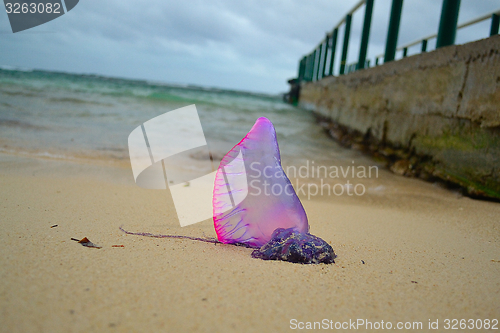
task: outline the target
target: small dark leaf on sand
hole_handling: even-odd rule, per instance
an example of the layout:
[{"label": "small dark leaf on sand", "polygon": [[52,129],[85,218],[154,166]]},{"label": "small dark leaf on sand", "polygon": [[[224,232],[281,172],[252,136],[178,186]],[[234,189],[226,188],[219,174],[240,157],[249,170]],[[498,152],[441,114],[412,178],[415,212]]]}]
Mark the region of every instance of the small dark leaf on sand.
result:
[{"label": "small dark leaf on sand", "polygon": [[82,238],[84,239],[78,240],[74,238],[71,238],[71,240],[77,241],[82,245],[86,247],[88,247],[100,249],[101,247],[93,243],[86,237]]}]

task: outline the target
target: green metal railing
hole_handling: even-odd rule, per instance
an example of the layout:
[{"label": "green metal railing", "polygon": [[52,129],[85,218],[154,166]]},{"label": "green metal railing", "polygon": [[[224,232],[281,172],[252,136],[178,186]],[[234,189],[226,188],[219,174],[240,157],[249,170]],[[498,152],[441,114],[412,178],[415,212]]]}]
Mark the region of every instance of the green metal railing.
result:
[{"label": "green metal railing", "polygon": [[[333,75],[334,69],[334,64],[336,53],[339,28],[345,23],[343,45],[341,57],[340,73],[344,74],[346,70],[346,63],[352,17],[352,14],[366,2],[367,8],[364,23],[363,35],[364,39],[364,45],[362,40],[361,49],[364,49],[364,54],[360,52],[360,63],[365,63],[371,19],[373,4],[374,0],[360,0],[334,28],[330,33],[327,33],[325,37],[313,51],[301,59],[299,63],[299,72],[298,77],[300,81],[315,81],[324,77]],[[329,64],[327,59],[330,59]]]},{"label": "green metal railing", "polygon": [[[437,38],[441,42],[436,41],[436,48],[442,47],[444,46],[453,45],[455,40],[456,30],[458,30],[472,25],[486,20],[491,19],[490,36],[496,35],[499,33],[500,19],[500,10],[493,13],[486,14],[471,20],[463,23],[456,26],[455,32],[451,32],[449,36],[440,39],[438,38],[442,29],[441,28],[442,24],[440,24],[439,32],[413,41],[409,43],[403,45],[396,48],[395,51],[403,51],[403,57],[407,57],[408,48],[416,45],[421,44],[421,52],[423,53],[427,51],[427,47],[429,39]],[[384,58],[384,54],[380,54],[375,57],[377,65],[379,58]],[[442,40],[448,40],[449,44],[443,44]],[[449,28],[443,29],[448,33]]]},{"label": "green metal railing", "polygon": [[[370,60],[366,59],[367,53],[374,0],[360,0],[343,18],[310,53],[301,58],[299,62],[298,81],[317,81],[324,77],[334,75],[335,62],[339,28],[344,24],[344,33],[339,68],[339,76],[358,70],[370,67]],[[377,55],[374,62],[375,66],[379,65],[379,59],[383,59],[384,63],[395,60],[396,52],[403,51],[403,58],[408,55],[408,48],[421,43],[421,52],[426,52],[429,39],[437,38],[436,48],[455,44],[456,31],[485,20],[491,19],[490,36],[498,34],[500,23],[500,10],[482,16],[464,23],[457,25],[458,16],[460,7],[460,0],[443,0],[439,28],[437,33],[397,47],[397,43],[402,10],[403,0],[392,0],[391,11],[384,54]],[[347,58],[353,13],[365,4],[365,9],[358,61],[352,64],[347,64]]]}]

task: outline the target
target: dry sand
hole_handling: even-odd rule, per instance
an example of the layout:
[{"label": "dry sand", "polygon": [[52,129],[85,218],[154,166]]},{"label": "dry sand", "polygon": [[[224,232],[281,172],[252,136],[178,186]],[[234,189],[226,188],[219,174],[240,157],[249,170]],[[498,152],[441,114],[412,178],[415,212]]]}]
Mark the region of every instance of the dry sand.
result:
[{"label": "dry sand", "polygon": [[[183,240],[157,239],[123,234],[118,228],[122,224],[127,230],[209,237],[216,236],[210,220],[185,228],[179,226],[165,191],[144,190],[134,185],[129,167],[46,160],[0,154],[0,332],[270,332],[292,331],[290,321],[305,322],[328,320],[335,322],[363,319],[373,322],[423,322],[423,331],[427,331],[429,321],[439,320],[439,331],[444,329],[445,319],[500,319],[500,204],[466,198],[431,184],[411,179],[400,180],[405,186],[393,187],[389,181],[383,194],[369,193],[362,197],[317,197],[303,201],[313,233],[331,244],[338,256],[335,265],[304,265],[251,259],[251,249]],[[72,239],[87,237],[103,249],[85,248]]]}]

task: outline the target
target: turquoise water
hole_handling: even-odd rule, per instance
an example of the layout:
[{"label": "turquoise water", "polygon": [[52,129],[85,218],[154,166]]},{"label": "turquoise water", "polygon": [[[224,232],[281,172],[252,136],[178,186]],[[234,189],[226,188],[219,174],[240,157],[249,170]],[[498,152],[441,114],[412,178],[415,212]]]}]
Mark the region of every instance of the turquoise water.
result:
[{"label": "turquoise water", "polygon": [[[207,156],[194,154],[175,157],[173,162],[177,173],[169,181],[182,182],[185,177],[209,173],[217,167],[222,157],[247,134],[257,119],[263,116],[269,118],[275,126],[284,168],[290,177],[295,179],[293,186],[298,189],[313,183],[322,188],[323,182],[346,190],[341,195],[350,198],[348,190],[362,187],[363,192],[379,195],[387,191],[419,193],[418,189],[410,188],[404,179],[378,169],[383,166],[368,158],[358,151],[343,148],[333,141],[316,122],[314,115],[310,112],[284,103],[279,96],[275,96],[188,86],[175,86],[152,82],[62,73],[0,69],[0,153],[89,162],[92,159],[99,162],[117,163],[126,168],[131,167],[128,148],[128,137],[131,132],[146,121],[170,111],[193,104],[196,105],[207,142],[214,158],[211,168],[206,164]],[[377,174],[361,177],[350,172],[353,168],[371,170],[376,164]],[[323,166],[327,166],[328,170],[349,170],[345,173],[319,175],[312,172]],[[337,198],[340,194],[328,192],[328,198]],[[309,199],[310,194],[301,194]]]},{"label": "turquoise water", "polygon": [[275,125],[282,152],[283,158],[304,159],[327,158],[333,154],[342,156],[342,151],[320,129],[311,113],[283,103],[279,96],[271,96],[190,86],[175,86],[152,82],[62,73],[0,69],[0,149],[5,152],[19,152],[61,158],[104,158],[128,160],[127,138],[132,130],[147,120],[169,111],[192,104],[196,105],[208,143],[215,156],[221,157],[243,138],[258,117],[267,116]]}]

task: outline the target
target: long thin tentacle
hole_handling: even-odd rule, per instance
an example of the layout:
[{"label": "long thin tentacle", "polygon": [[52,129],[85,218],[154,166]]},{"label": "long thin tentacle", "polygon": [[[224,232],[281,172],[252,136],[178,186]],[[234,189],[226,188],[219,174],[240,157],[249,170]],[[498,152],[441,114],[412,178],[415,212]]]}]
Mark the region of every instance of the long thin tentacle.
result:
[{"label": "long thin tentacle", "polygon": [[[121,225],[119,229],[123,232],[127,234],[133,235],[150,237],[157,238],[166,238],[183,239],[187,239],[195,241],[200,241],[215,244],[225,244],[221,242],[214,238],[205,238],[193,237],[181,235],[169,235],[157,234],[138,232],[133,232],[125,230]],[[228,245],[231,245],[249,247],[247,244],[237,243],[226,244]]]}]

